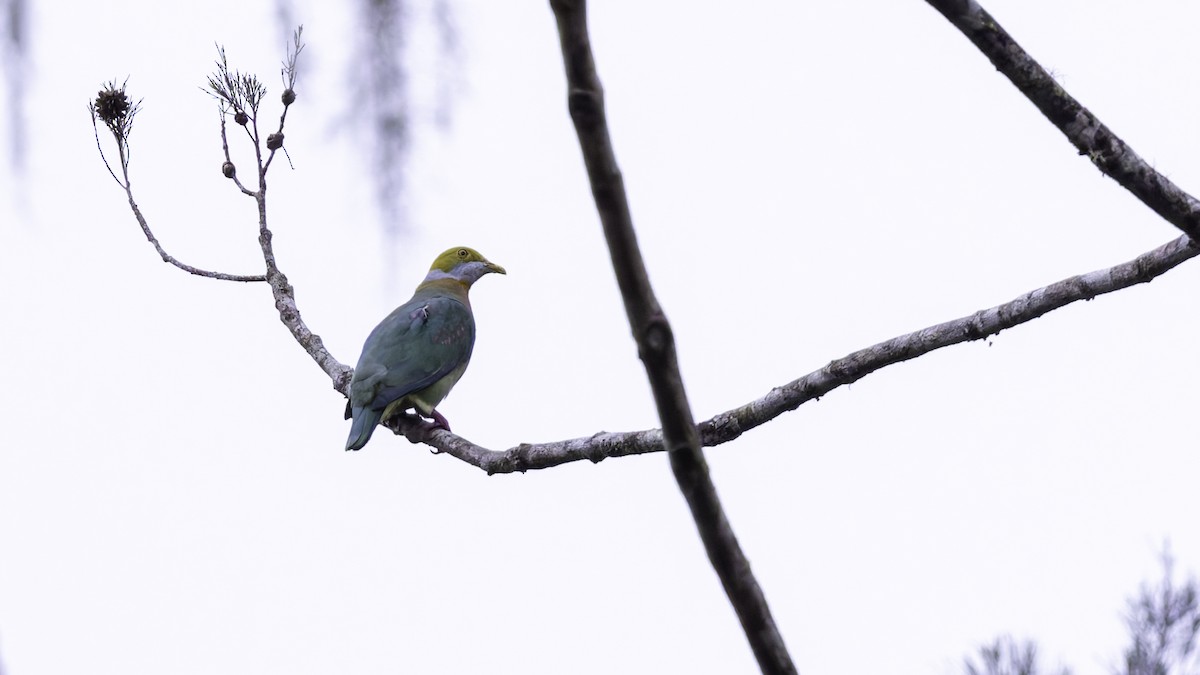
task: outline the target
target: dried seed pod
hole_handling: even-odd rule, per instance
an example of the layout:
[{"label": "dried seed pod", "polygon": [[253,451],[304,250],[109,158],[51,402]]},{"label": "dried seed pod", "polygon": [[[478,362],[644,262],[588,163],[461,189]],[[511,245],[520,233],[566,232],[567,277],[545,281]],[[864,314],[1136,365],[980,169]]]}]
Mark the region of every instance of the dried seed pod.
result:
[{"label": "dried seed pod", "polygon": [[293,89],[289,88],[284,90],[281,97],[282,103],[286,106],[291,105],[296,99],[296,95]]},{"label": "dried seed pod", "polygon": [[234,115],[234,121],[238,124],[244,126],[248,123],[249,119],[248,115],[244,112],[240,111]]},{"label": "dried seed pod", "polygon": [[236,168],[232,162],[227,161],[222,164],[222,174],[227,178],[234,178],[236,172]]},{"label": "dried seed pod", "polygon": [[109,125],[119,122],[128,114],[131,106],[130,101],[123,89],[106,88],[99,92],[93,104],[94,111],[104,123]]},{"label": "dried seed pod", "polygon": [[273,133],[267,136],[267,148],[271,150],[276,150],[282,147],[284,138],[283,133]]}]

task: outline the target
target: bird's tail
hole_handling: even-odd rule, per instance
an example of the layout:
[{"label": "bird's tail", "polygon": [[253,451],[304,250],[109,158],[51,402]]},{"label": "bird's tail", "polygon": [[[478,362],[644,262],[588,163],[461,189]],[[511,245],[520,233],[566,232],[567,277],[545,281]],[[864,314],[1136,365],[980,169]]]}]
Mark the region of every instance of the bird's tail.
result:
[{"label": "bird's tail", "polygon": [[382,415],[382,411],[366,408],[356,407],[351,410],[353,421],[345,450],[359,450],[369,441]]}]

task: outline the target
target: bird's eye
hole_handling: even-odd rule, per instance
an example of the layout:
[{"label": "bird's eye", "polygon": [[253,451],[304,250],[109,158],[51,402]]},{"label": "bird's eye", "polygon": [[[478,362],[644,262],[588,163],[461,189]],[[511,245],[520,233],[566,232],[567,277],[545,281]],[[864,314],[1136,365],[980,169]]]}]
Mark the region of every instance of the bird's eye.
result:
[{"label": "bird's eye", "polygon": [[466,258],[468,255],[468,251],[464,248],[458,250],[457,255],[461,258]]}]

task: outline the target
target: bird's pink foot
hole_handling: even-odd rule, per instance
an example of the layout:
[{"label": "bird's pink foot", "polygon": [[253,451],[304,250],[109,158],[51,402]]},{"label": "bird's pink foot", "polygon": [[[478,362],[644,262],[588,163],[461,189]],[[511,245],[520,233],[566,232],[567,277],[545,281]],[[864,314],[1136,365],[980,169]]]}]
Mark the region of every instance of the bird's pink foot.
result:
[{"label": "bird's pink foot", "polygon": [[404,435],[411,443],[418,443],[425,442],[433,431],[440,429],[449,430],[448,421],[439,413],[432,411],[431,419],[427,419],[418,414],[411,414],[407,413],[394,416],[389,422],[389,426],[397,433]]}]

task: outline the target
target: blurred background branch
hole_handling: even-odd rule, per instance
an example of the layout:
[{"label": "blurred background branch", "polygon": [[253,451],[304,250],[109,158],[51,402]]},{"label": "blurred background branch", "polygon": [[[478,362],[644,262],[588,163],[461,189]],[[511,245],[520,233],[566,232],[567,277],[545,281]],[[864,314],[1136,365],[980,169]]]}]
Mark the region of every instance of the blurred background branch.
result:
[{"label": "blurred background branch", "polygon": [[[1198,586],[1195,577],[1189,576],[1180,584],[1174,579],[1174,561],[1167,543],[1159,557],[1163,573],[1156,584],[1143,583],[1136,595],[1128,599],[1125,621],[1131,645],[1125,649],[1120,665],[1113,669],[1114,675],[1194,675],[1200,672],[1197,661],[1197,638],[1200,634],[1200,607],[1197,602]],[[964,675],[1041,675],[1052,672],[1056,675],[1069,675],[1072,671],[1065,667],[1052,671],[1046,670],[1039,664],[1037,643],[1031,640],[1018,641],[1010,636],[1001,636],[991,643],[980,647],[977,660],[969,657],[964,660]]]},{"label": "blurred background branch", "polygon": [[5,80],[9,133],[9,158],[15,174],[21,173],[25,165],[25,156],[27,151],[24,112],[26,89],[26,81],[28,77],[29,29],[28,17],[29,13],[28,0],[0,0],[0,27],[3,31],[0,53],[3,57],[3,76]]}]

